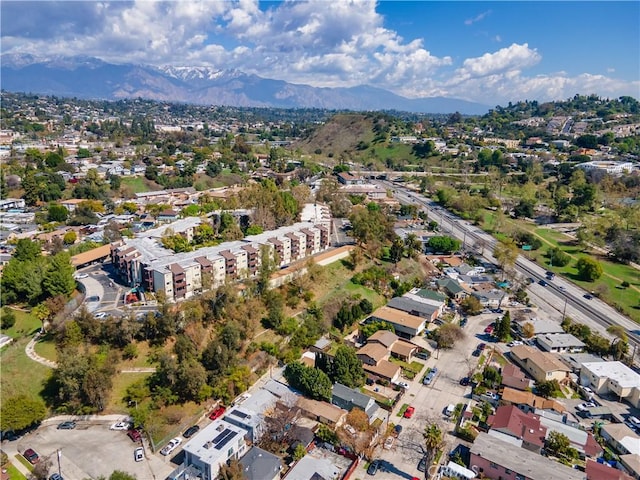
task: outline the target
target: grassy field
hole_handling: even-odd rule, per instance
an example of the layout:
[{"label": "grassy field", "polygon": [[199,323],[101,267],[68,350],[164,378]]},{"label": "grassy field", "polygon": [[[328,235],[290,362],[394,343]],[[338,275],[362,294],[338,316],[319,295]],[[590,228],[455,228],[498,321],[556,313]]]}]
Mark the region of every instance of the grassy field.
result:
[{"label": "grassy field", "polygon": [[149,186],[145,183],[145,179],[142,177],[121,177],[121,185],[124,187],[128,187],[134,193],[140,193],[150,191]]},{"label": "grassy field", "polygon": [[122,400],[125,396],[127,388],[134,383],[139,380],[147,378],[152,374],[149,373],[119,373],[113,377],[113,386],[108,404],[103,413],[106,414],[111,414],[128,413],[128,405]]},{"label": "grassy field", "polygon": [[40,397],[47,381],[52,373],[51,369],[31,360],[25,353],[25,347],[29,340],[28,338],[22,338],[4,348],[0,354],[0,359],[2,366],[2,374],[0,377],[0,398],[6,398],[20,394],[24,394],[32,398],[36,398]]},{"label": "grassy field", "polygon": [[[330,300],[334,301],[338,298],[344,298],[345,296],[358,295],[371,301],[375,308],[384,304],[384,297],[373,290],[358,284],[354,284],[351,279],[356,272],[349,269],[343,261],[337,261],[325,267],[324,276],[325,281],[315,285],[313,289],[320,306]],[[363,270],[360,267],[358,271]]]},{"label": "grassy field", "polygon": [[3,470],[5,470],[9,480],[27,480],[27,478],[14,466],[12,462],[8,462],[7,464],[3,466]]},{"label": "grassy field", "polygon": [[37,342],[36,343],[34,348],[36,353],[41,356],[49,360],[53,361],[57,361],[57,355],[56,346],[53,340],[50,338],[45,337]]},{"label": "grassy field", "polygon": [[34,316],[30,313],[22,310],[12,309],[16,318],[14,326],[8,329],[2,331],[2,333],[7,335],[15,339],[21,338],[26,336],[30,336],[36,333],[36,331],[42,327],[42,323]]},{"label": "grassy field", "polygon": [[[531,232],[538,236],[544,244],[539,250],[526,253],[526,256],[545,268],[559,274],[588,291],[599,293],[602,299],[635,321],[640,323],[640,271],[630,266],[612,262],[605,256],[593,252],[585,253],[573,238],[562,233],[548,228],[534,226],[530,223],[519,220],[505,219],[505,229],[514,228]],[[580,279],[575,265],[579,257],[587,255],[593,257],[601,263],[604,273],[602,277],[594,282],[586,282]],[[551,266],[546,255],[549,249],[556,246],[572,257],[572,261],[564,267]],[[486,211],[484,215],[483,229],[489,232],[493,229],[495,213]],[[623,281],[627,281],[631,286],[625,289],[620,285]],[[493,234],[498,238],[498,234]]]}]

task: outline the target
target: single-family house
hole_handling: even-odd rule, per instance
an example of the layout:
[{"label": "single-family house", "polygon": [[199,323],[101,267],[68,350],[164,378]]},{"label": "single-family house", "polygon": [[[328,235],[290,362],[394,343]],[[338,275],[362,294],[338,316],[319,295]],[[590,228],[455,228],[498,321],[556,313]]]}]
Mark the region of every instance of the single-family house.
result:
[{"label": "single-family house", "polygon": [[543,352],[527,345],[520,345],[512,348],[510,354],[512,359],[526,372],[539,382],[555,380],[562,382],[567,380],[570,369],[564,362],[562,362],[556,354],[548,352]]},{"label": "single-family house", "polygon": [[395,331],[397,335],[409,339],[421,334],[424,330],[429,320],[397,309],[386,306],[383,306],[374,311],[369,318],[375,320],[384,321],[389,323],[394,326]]},{"label": "single-family house", "polygon": [[247,480],[277,480],[281,478],[282,460],[277,456],[256,446],[252,446],[249,450],[240,460],[240,464],[242,468],[243,478]]},{"label": "single-family house", "polygon": [[609,423],[601,426],[600,433],[604,440],[617,452],[622,455],[633,454],[638,454],[640,451],[640,438],[630,427],[623,423]]},{"label": "single-family house", "polygon": [[579,353],[584,351],[585,345],[583,342],[573,335],[568,333],[554,333],[552,334],[541,334],[537,335],[536,340],[541,349],[547,352],[562,353]]},{"label": "single-family house", "polygon": [[303,397],[297,399],[296,405],[300,410],[302,414],[311,419],[332,427],[340,426],[343,422],[348,412],[345,410],[329,403],[315,400]]},{"label": "single-family house", "polygon": [[355,408],[358,408],[366,413],[370,423],[377,417],[380,409],[375,400],[371,397],[357,390],[348,387],[339,383],[335,383],[332,388],[332,403],[337,406],[345,410],[350,411]]}]

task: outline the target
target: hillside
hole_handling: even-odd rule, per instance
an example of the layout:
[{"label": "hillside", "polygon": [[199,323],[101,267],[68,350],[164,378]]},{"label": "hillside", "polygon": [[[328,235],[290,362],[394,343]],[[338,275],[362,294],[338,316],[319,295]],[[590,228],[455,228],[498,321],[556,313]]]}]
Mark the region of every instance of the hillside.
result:
[{"label": "hillside", "polygon": [[368,143],[372,141],[375,135],[373,131],[374,123],[373,119],[369,116],[361,114],[338,114],[325,123],[319,126],[316,130],[312,131],[309,137],[299,142],[296,146],[308,153],[321,153],[325,155],[333,154],[336,157],[345,152],[353,152],[361,142]]}]

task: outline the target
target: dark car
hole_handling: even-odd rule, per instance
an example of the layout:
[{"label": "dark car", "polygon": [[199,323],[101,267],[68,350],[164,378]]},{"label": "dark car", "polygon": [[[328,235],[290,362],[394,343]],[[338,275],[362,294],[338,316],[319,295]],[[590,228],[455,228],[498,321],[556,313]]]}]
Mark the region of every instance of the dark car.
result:
[{"label": "dark car", "polygon": [[419,462],[418,466],[417,467],[418,471],[423,472],[425,472],[426,468],[426,459],[424,456]]},{"label": "dark car", "polygon": [[61,475],[57,473],[53,473],[49,478],[49,480],[64,480],[62,476]]},{"label": "dark car", "polygon": [[34,465],[40,461],[39,456],[33,449],[29,448],[24,451],[23,456],[33,465]]},{"label": "dark car", "polygon": [[594,298],[593,297],[591,294],[585,294],[583,297],[586,299],[590,300]]},{"label": "dark car", "polygon": [[477,349],[472,352],[472,356],[477,357],[479,357],[481,355],[481,351]]},{"label": "dark car", "polygon": [[76,427],[76,423],[73,421],[66,421],[57,425],[57,429],[75,429]]},{"label": "dark car", "polygon": [[403,428],[402,425],[397,425],[393,428],[397,436],[398,435],[402,432]]},{"label": "dark car", "polygon": [[460,320],[460,327],[464,327],[466,326],[468,321],[466,317],[465,317]]},{"label": "dark car", "polygon": [[190,427],[183,433],[183,437],[185,438],[189,438],[198,432],[200,428],[198,425],[194,425]]},{"label": "dark car", "polygon": [[470,378],[468,377],[463,377],[459,382],[461,386],[468,386],[470,382]]},{"label": "dark car", "polygon": [[134,442],[139,442],[142,440],[142,436],[141,432],[137,429],[132,429],[127,432],[128,437]]},{"label": "dark car", "polygon": [[482,351],[486,348],[486,343],[480,343],[479,345],[478,343],[477,350]]},{"label": "dark car", "polygon": [[379,468],[379,461],[377,460],[375,460],[371,462],[367,470],[367,474],[373,476],[376,474]]},{"label": "dark car", "polygon": [[549,284],[544,280],[541,280],[538,282],[541,286],[545,287]]}]

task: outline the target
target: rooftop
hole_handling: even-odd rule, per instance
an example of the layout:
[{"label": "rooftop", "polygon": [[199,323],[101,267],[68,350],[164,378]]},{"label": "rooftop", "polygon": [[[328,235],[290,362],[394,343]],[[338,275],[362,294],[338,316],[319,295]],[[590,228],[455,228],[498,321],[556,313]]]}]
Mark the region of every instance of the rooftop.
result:
[{"label": "rooftop", "polygon": [[223,420],[218,419],[205,427],[195,436],[184,445],[183,449],[189,452],[206,463],[213,465],[228,458],[227,451],[232,448],[236,450],[239,443],[245,443],[244,437],[249,433],[247,431],[239,427],[233,425]]},{"label": "rooftop", "polygon": [[386,306],[412,314],[415,313],[427,317],[431,317],[434,312],[438,311],[438,306],[418,301],[408,297],[405,296],[401,297],[396,297],[391,299]]},{"label": "rooftop", "polygon": [[552,348],[572,348],[579,347],[581,348],[585,346],[583,342],[573,335],[568,333],[552,333],[550,334],[543,334],[537,336],[537,340],[545,343]]},{"label": "rooftop", "polygon": [[584,480],[584,473],[565,466],[528,450],[513,445],[481,432],[471,447],[471,453],[510,470],[531,480]]},{"label": "rooftop", "polygon": [[519,345],[521,346],[516,346],[511,349],[511,355],[514,356],[522,361],[530,362],[536,365],[542,370],[546,372],[557,371],[570,371],[570,369],[558,358],[552,353],[548,352],[543,352],[527,345]]},{"label": "rooftop", "polygon": [[425,319],[405,312],[391,307],[383,306],[374,311],[371,315],[376,318],[413,329],[418,329],[425,321]]},{"label": "rooftop", "polygon": [[243,469],[243,477],[247,480],[262,480],[266,478],[273,478],[282,468],[282,463],[279,457],[269,452],[254,446],[240,459],[240,463]]},{"label": "rooftop", "polygon": [[336,480],[341,479],[348,469],[352,462],[348,458],[344,457],[325,449],[315,448],[309,452],[298,462],[294,466],[287,474],[286,480],[308,480],[321,478],[325,480]]},{"label": "rooftop", "polygon": [[594,375],[600,377],[605,377],[616,383],[622,388],[640,388],[640,374],[635,372],[620,361],[613,361],[609,362],[603,362],[583,363],[582,367],[590,372]]}]

